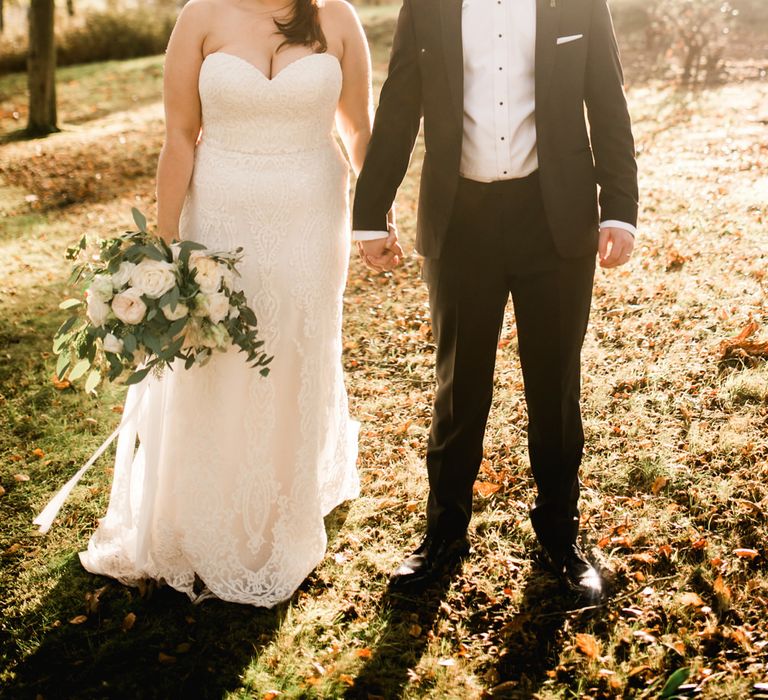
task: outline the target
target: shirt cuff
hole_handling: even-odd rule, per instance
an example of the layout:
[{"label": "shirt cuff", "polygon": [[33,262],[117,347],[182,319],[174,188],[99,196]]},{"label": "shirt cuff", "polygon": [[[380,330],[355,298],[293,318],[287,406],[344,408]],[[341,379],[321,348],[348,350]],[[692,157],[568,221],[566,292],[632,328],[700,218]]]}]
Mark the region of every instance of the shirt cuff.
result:
[{"label": "shirt cuff", "polygon": [[384,239],[388,238],[388,232],[386,231],[354,230],[352,234],[352,241],[368,241]]},{"label": "shirt cuff", "polygon": [[622,229],[627,231],[634,237],[636,237],[637,231],[636,227],[631,224],[624,222],[616,220],[608,220],[600,222],[600,228],[617,228]]}]

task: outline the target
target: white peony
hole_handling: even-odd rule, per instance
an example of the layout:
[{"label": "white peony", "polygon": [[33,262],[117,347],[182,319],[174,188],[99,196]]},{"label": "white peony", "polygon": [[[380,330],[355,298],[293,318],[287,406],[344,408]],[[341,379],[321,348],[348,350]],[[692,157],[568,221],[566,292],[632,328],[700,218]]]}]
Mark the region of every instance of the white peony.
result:
[{"label": "white peony", "polygon": [[129,284],[133,271],[137,266],[133,263],[125,261],[120,264],[120,265],[117,271],[112,276],[112,282],[115,290],[119,290]]},{"label": "white peony", "polygon": [[103,340],[103,346],[105,351],[118,354],[123,352],[124,346],[122,339],[117,338],[114,334],[108,333]]},{"label": "white peony", "polygon": [[170,321],[175,321],[187,315],[189,310],[187,306],[181,303],[177,303],[175,308],[172,311],[170,304],[167,304],[162,307],[162,311],[166,319]]},{"label": "white peony", "polygon": [[189,269],[195,271],[195,280],[200,287],[201,291],[207,294],[211,294],[218,291],[222,280],[222,275],[221,266],[214,259],[207,256],[201,251],[194,251],[190,254],[189,263]]},{"label": "white peony", "polygon": [[89,291],[103,302],[107,302],[111,300],[113,296],[113,284],[112,279],[109,275],[101,274],[97,274],[93,279],[89,287]]},{"label": "white peony", "polygon": [[108,318],[110,311],[110,306],[96,294],[89,289],[86,292],[87,310],[86,312],[89,319],[95,327],[101,327]]},{"label": "white peony", "polygon": [[212,294],[201,294],[197,296],[199,307],[198,315],[208,316],[213,324],[218,324],[226,318],[229,311],[229,299],[224,293],[219,292]]},{"label": "white peony", "polygon": [[149,259],[143,259],[131,273],[131,285],[149,298],[157,299],[170,290],[176,285],[176,266],[171,263]]},{"label": "white peony", "polygon": [[117,318],[127,324],[135,325],[139,323],[144,319],[147,309],[146,305],[141,297],[142,295],[140,290],[134,287],[129,287],[128,289],[116,295],[112,301],[112,310]]}]

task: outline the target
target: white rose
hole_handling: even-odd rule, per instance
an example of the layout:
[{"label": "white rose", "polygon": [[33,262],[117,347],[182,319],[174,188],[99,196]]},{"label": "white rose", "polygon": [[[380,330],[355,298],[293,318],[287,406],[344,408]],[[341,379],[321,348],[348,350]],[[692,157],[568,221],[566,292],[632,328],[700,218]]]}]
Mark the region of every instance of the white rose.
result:
[{"label": "white rose", "polygon": [[199,315],[203,315],[208,316],[213,324],[217,324],[226,318],[229,311],[229,302],[228,297],[223,293],[219,292],[214,294],[204,294],[198,295],[199,307]]},{"label": "white rose", "polygon": [[122,340],[118,338],[112,333],[108,333],[103,340],[103,346],[105,351],[119,354],[123,352],[124,344]]},{"label": "white rose", "polygon": [[177,302],[175,309],[171,310],[170,303],[162,307],[162,311],[166,319],[170,321],[174,321],[184,317],[188,314],[188,306]]},{"label": "white rose", "polygon": [[174,261],[178,261],[181,252],[181,248],[179,243],[174,243],[169,246],[171,250],[173,259]]},{"label": "white rose", "polygon": [[120,265],[117,271],[112,276],[112,282],[115,290],[119,290],[129,284],[131,277],[136,266],[134,263],[123,261]]},{"label": "white rose", "polygon": [[87,309],[86,313],[89,319],[95,327],[101,327],[108,318],[110,311],[110,306],[96,294],[91,292],[90,289],[86,291]]},{"label": "white rose", "polygon": [[112,301],[112,309],[116,317],[125,323],[133,325],[140,323],[144,319],[147,309],[146,305],[142,299],[141,291],[133,287],[129,287],[127,290],[116,295]]},{"label": "white rose", "polygon": [[171,263],[149,259],[143,259],[131,273],[131,284],[143,294],[152,299],[157,299],[174,287],[176,283],[176,266]]},{"label": "white rose", "polygon": [[113,296],[113,285],[112,278],[108,275],[100,274],[95,276],[89,287],[89,290],[93,295],[98,297],[101,301],[106,302],[110,301]]},{"label": "white rose", "polygon": [[195,271],[195,280],[200,287],[201,291],[207,294],[211,294],[218,291],[222,280],[222,274],[220,265],[213,259],[207,256],[202,251],[194,251],[190,254],[189,263],[189,269]]}]

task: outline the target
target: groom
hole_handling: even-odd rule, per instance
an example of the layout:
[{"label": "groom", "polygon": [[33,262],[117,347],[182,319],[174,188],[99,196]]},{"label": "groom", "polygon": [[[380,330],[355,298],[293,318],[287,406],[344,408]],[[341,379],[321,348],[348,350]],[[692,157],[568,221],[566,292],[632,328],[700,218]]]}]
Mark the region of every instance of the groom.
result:
[{"label": "groom", "polygon": [[436,346],[437,389],[427,453],[429,485],[426,538],[390,577],[394,588],[427,582],[452,566],[470,551],[467,530],[472,510],[472,488],[482,459],[484,430],[492,398],[495,357],[506,302],[512,294],[529,419],[527,447],[538,494],[529,514],[540,545],[539,560],[555,572],[570,589],[594,600],[603,594],[601,578],[578,545],[578,473],[584,441],[580,411],[580,352],[588,321],[596,254],[605,269],[626,263],[632,254],[638,205],[637,172],[619,55],[606,0],[404,0],[395,32],[388,77],[383,87],[367,156],[357,184],[353,218],[354,235],[365,259],[380,268],[396,264],[400,248],[386,218],[407,168],[423,115],[425,152],[421,181],[416,246],[423,256]]}]

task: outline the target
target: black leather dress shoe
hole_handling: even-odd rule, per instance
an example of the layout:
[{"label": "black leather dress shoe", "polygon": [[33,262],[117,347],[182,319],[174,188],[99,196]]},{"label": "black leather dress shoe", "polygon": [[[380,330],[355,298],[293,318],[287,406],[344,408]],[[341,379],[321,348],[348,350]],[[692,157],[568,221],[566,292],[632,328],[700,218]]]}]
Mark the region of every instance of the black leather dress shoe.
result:
[{"label": "black leather dress shoe", "polygon": [[428,534],[420,546],[402,562],[396,570],[391,574],[389,583],[391,588],[398,589],[426,584],[450,570],[470,553],[470,544],[467,535],[452,539],[438,539]]},{"label": "black leather dress shoe", "polygon": [[604,599],[606,593],[604,583],[598,571],[590,562],[577,544],[573,544],[560,552],[554,553],[543,548],[539,550],[537,558],[542,565],[556,575],[567,589],[590,603],[597,603]]}]

